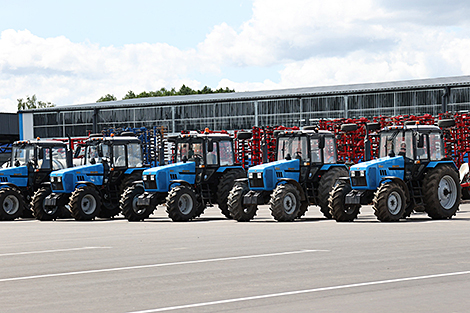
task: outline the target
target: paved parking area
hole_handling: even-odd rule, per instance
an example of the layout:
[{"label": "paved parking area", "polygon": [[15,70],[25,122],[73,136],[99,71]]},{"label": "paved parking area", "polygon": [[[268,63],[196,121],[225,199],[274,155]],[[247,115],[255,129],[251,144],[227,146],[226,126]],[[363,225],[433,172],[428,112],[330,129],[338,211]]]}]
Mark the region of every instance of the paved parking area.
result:
[{"label": "paved parking area", "polygon": [[148,221],[130,223],[122,218],[84,222],[65,220],[50,222],[23,220],[0,222],[0,235],[3,239],[0,248],[0,290],[2,312],[275,312],[468,312],[470,285],[470,204],[464,203],[453,220],[433,221],[424,214],[414,214],[410,219],[397,223],[381,223],[376,220],[370,207],[363,208],[358,220],[352,223],[338,223],[323,218],[316,207],[311,207],[305,218],[294,223],[277,223],[270,217],[268,206],[262,206],[255,220],[248,223],[239,223],[223,218],[216,208],[211,208],[198,220],[186,223],[175,223],[168,219],[162,206]]}]

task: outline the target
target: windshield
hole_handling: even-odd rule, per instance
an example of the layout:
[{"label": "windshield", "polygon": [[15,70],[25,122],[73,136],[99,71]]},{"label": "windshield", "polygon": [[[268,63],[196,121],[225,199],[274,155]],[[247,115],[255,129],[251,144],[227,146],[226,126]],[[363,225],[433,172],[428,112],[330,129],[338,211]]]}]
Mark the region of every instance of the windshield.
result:
[{"label": "windshield", "polygon": [[308,159],[307,138],[305,137],[282,137],[278,139],[278,149],[277,160],[280,160],[288,158],[301,158]]},{"label": "windshield", "polygon": [[[97,145],[88,145],[86,148],[86,157],[85,164],[93,164],[100,163],[102,160],[104,158],[108,160],[110,159],[110,150],[108,145],[105,145],[101,143]],[[103,157],[99,157],[99,149],[100,145],[102,147]]]},{"label": "windshield", "polygon": [[393,132],[382,132],[380,140],[380,148],[379,157],[384,157],[389,156],[392,151],[394,156],[404,156],[411,159],[414,159],[413,150],[413,131],[404,131],[400,130]]},{"label": "windshield", "polygon": [[14,146],[12,150],[12,155],[11,166],[22,166],[27,165],[28,162],[33,158],[34,158],[34,146]]},{"label": "windshield", "polygon": [[178,144],[177,142],[176,153],[177,153],[176,158],[177,162],[181,162],[184,158],[188,160],[192,160],[199,159],[201,163],[199,164],[204,164],[203,151],[203,149],[202,142],[179,142]]},{"label": "windshield", "polygon": [[52,153],[52,169],[55,170],[63,169],[67,167],[66,154],[66,149],[63,147],[53,147],[52,149],[48,147],[39,148],[43,152],[38,154],[39,158],[37,162],[38,168],[45,169],[51,169],[51,151]]}]

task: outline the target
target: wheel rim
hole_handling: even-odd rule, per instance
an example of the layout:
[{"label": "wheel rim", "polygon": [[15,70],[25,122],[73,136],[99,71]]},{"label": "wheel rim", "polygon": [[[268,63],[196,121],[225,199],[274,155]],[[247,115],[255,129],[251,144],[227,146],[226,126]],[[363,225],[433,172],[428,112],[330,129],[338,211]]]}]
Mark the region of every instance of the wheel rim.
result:
[{"label": "wheel rim", "polygon": [[451,176],[447,175],[443,177],[442,177],[439,183],[438,194],[439,200],[442,207],[447,210],[452,208],[454,205],[457,199],[457,187],[455,182]]},{"label": "wheel rim", "polygon": [[193,207],[193,201],[192,197],[188,194],[183,194],[179,199],[178,203],[178,207],[181,213],[186,214],[190,213]]},{"label": "wheel rim", "polygon": [[394,191],[389,194],[387,201],[387,207],[389,211],[392,215],[395,215],[399,213],[402,207],[402,199],[399,193],[395,191]]},{"label": "wheel rim", "polygon": [[96,200],[93,196],[88,194],[83,197],[81,201],[81,206],[84,213],[90,215],[88,214],[92,214],[96,209]]},{"label": "wheel rim", "polygon": [[137,195],[133,198],[132,202],[132,206],[133,210],[135,213],[140,215],[141,214],[145,211],[145,207],[141,206],[137,206],[137,203],[139,195]]},{"label": "wheel rim", "polygon": [[6,213],[10,215],[12,215],[16,213],[19,209],[19,205],[20,206],[18,198],[13,195],[8,195],[5,199],[3,203],[3,208]]},{"label": "wheel rim", "polygon": [[291,193],[287,193],[283,200],[283,205],[285,213],[290,214],[292,214],[295,210],[297,206],[297,200],[295,196]]}]

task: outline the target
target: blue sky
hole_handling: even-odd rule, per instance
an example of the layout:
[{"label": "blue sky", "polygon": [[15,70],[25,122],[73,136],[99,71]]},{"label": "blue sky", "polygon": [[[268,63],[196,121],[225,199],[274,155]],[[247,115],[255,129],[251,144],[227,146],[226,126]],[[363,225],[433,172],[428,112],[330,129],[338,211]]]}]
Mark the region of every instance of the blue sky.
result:
[{"label": "blue sky", "polygon": [[207,85],[213,88],[228,87],[243,91],[384,81],[470,74],[470,63],[467,52],[470,48],[469,3],[461,0],[437,1],[371,0],[343,1],[297,0],[153,1],[146,0],[124,1],[47,1],[0,0],[0,111],[12,112],[16,110],[17,99],[34,94],[40,100],[62,105],[94,102],[103,95],[110,93],[120,99],[130,90],[138,92],[174,87],[179,88],[183,83],[197,90]]}]

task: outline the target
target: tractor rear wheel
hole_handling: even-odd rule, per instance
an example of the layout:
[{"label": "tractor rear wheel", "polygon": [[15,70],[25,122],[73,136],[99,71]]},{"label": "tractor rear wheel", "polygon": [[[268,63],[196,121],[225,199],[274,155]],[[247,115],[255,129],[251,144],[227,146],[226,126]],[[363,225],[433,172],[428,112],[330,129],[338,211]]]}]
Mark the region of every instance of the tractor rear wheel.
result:
[{"label": "tractor rear wheel", "polygon": [[233,219],[228,208],[228,198],[229,194],[233,187],[236,179],[245,178],[246,176],[245,172],[242,170],[235,169],[237,170],[230,170],[226,173],[225,173],[220,177],[219,182],[217,189],[217,201],[219,208],[223,215],[230,219]]},{"label": "tractor rear wheel", "polygon": [[333,218],[338,222],[350,222],[357,218],[358,214],[359,214],[361,205],[359,204],[345,204],[345,197],[352,189],[350,185],[349,181],[338,181],[334,187],[330,194],[329,200],[329,204],[330,212]]},{"label": "tractor rear wheel", "polygon": [[248,182],[244,181],[242,182],[235,182],[233,187],[229,194],[228,199],[228,209],[233,219],[234,219],[240,222],[245,222],[249,221],[255,217],[258,208],[256,204],[247,205],[243,204],[243,198],[249,191]]},{"label": "tractor rear wheel", "polygon": [[403,190],[400,185],[394,182],[389,182],[381,185],[375,194],[373,201],[373,207],[375,216],[376,215],[377,219],[383,222],[395,222],[402,218],[405,212],[406,203],[406,199],[405,194]]},{"label": "tractor rear wheel", "polygon": [[188,221],[196,217],[199,208],[202,204],[197,200],[196,194],[193,189],[188,186],[183,185],[179,185],[172,188],[168,194],[166,200],[167,212],[170,218],[174,221]]},{"label": "tractor rear wheel", "polygon": [[441,165],[428,172],[423,182],[424,200],[426,213],[433,219],[449,219],[456,214],[459,208],[461,195],[461,191],[458,174],[454,169],[446,165]]},{"label": "tractor rear wheel", "polygon": [[85,186],[77,189],[71,194],[69,205],[71,209],[72,215],[77,221],[81,221],[90,220],[94,219],[99,214],[101,205],[101,200],[99,195],[95,188],[89,186]]},{"label": "tractor rear wheel", "polygon": [[318,199],[320,210],[327,219],[332,219],[332,215],[331,215],[328,201],[330,193],[335,185],[336,182],[339,177],[346,177],[349,175],[347,169],[343,167],[332,167],[322,176],[319,183],[318,192]]},{"label": "tractor rear wheel", "polygon": [[144,193],[144,188],[140,185],[137,185],[126,188],[120,200],[120,206],[123,216],[130,221],[142,221],[147,218],[152,214],[155,209],[155,207],[151,205],[147,206],[137,206],[138,197]]},{"label": "tractor rear wheel", "polygon": [[56,220],[59,216],[60,210],[59,206],[44,206],[45,198],[52,193],[51,188],[47,187],[42,187],[36,191],[32,199],[32,205],[34,216],[39,220],[43,221],[47,221]]},{"label": "tractor rear wheel", "polygon": [[24,199],[20,192],[15,188],[9,187],[5,187],[0,189],[0,220],[13,220],[22,216],[25,205]]},{"label": "tractor rear wheel", "polygon": [[294,185],[288,183],[286,184],[282,184],[277,186],[273,192],[269,204],[270,204],[271,214],[277,221],[284,222],[293,221],[296,217],[297,219],[300,209],[301,202],[300,197],[300,193]]}]

